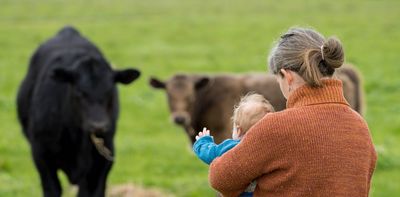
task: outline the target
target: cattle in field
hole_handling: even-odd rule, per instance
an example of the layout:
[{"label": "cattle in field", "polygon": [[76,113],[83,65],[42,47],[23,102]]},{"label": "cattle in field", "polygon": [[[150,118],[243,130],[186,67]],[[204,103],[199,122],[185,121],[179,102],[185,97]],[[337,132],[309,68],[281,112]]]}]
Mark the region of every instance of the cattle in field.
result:
[{"label": "cattle in field", "polygon": [[343,81],[343,87],[344,95],[347,101],[353,109],[359,113],[362,116],[365,110],[364,101],[364,93],[362,85],[362,81],[359,73],[353,65],[347,64],[336,70],[336,74],[335,72],[336,77]]},{"label": "cattle in field", "polygon": [[114,150],[113,138],[116,130],[116,122],[118,118],[119,104],[116,83],[128,84],[139,77],[140,73],[137,69],[113,70],[108,62],[97,47],[84,37],[73,27],[64,27],[55,36],[44,43],[37,49],[31,58],[27,74],[20,87],[17,98],[17,105],[18,117],[24,134],[29,142],[34,163],[39,173],[44,196],[52,197],[61,196],[62,190],[57,174],[57,170],[61,170],[67,175],[69,182],[79,186],[78,196],[104,196],[107,176],[113,164]]},{"label": "cattle in field", "polygon": [[[276,111],[284,110],[286,106],[286,101],[281,92],[275,76],[269,74],[249,73],[247,74],[222,74],[210,76],[209,75],[187,74],[177,74],[165,81],[153,77],[148,81],[153,88],[164,89],[166,93],[172,121],[183,127],[191,142],[194,143],[197,132],[202,130],[203,127],[210,129],[217,144],[230,137],[232,127],[231,118],[233,111],[233,106],[239,101],[240,97],[250,92],[255,92],[263,95],[272,104]],[[356,70],[351,67],[347,66],[338,70],[337,77],[343,81],[344,93],[352,108],[361,113],[362,111],[362,98],[360,81]]]}]

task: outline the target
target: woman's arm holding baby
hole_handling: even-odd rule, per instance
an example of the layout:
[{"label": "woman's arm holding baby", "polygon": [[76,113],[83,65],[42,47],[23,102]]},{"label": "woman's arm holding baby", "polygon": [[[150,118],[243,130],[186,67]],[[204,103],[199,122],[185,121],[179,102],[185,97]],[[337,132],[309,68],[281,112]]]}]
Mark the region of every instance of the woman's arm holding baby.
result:
[{"label": "woman's arm holding baby", "polygon": [[215,159],[211,164],[209,174],[209,180],[212,187],[220,192],[225,196],[237,196],[246,189],[247,186],[255,179],[266,173],[274,170],[272,165],[273,161],[279,158],[281,153],[280,148],[281,146],[276,143],[282,140],[281,135],[277,135],[273,130],[269,131],[270,128],[267,127],[265,120],[262,120],[249,130],[239,144],[234,148],[220,157]]}]

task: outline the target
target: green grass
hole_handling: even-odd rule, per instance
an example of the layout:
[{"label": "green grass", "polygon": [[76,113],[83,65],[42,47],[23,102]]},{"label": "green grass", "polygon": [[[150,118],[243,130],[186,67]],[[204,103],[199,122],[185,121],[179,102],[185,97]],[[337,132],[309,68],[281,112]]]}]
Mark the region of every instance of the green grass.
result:
[{"label": "green grass", "polygon": [[398,103],[400,96],[400,67],[398,59],[400,48],[400,0],[352,0],[323,1],[319,0],[295,1],[284,0],[276,1],[234,1],[230,0],[216,1],[209,0],[199,1],[190,0],[116,1],[101,0],[93,1],[54,1],[46,0],[40,1],[0,0],[0,196],[41,196],[39,178],[32,162],[28,145],[21,132],[16,119],[15,98],[18,86],[25,74],[30,56],[37,46],[53,35],[65,24],[72,24],[99,46],[109,60],[119,68],[131,66],[139,68],[143,74],[139,80],[130,86],[120,86],[121,111],[116,141],[117,159],[109,178],[109,184],[116,184],[130,182],[147,187],[155,187],[179,196],[213,196],[213,191],[208,186],[207,178],[208,168],[191,153],[188,141],[182,130],[169,122],[166,100],[164,93],[148,87],[148,77],[152,75],[166,78],[177,72],[201,72],[206,73],[266,71],[266,57],[272,42],[291,26],[312,26],[325,35],[336,35],[343,41],[347,61],[355,64],[363,74],[367,109],[366,117],[379,153],[379,158],[371,190],[372,196],[400,196],[400,166],[400,107]]}]

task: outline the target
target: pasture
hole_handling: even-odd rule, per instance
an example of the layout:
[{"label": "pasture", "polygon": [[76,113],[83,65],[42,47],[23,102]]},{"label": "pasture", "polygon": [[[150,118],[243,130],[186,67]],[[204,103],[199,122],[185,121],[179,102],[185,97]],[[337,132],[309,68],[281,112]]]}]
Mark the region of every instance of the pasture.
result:
[{"label": "pasture", "polygon": [[[132,66],[141,70],[142,76],[130,86],[119,85],[121,110],[116,137],[116,160],[108,180],[109,186],[130,183],[147,188],[154,188],[176,196],[214,196],[207,179],[208,167],[195,157],[183,129],[171,124],[165,93],[150,88],[148,81],[150,75],[165,79],[178,72],[193,73],[220,73],[267,72],[266,58],[273,41],[291,26],[311,26],[327,36],[336,35],[344,45],[347,62],[354,63],[363,75],[366,103],[365,117],[369,125],[378,153],[378,163],[373,179],[371,196],[400,196],[400,76],[399,54],[400,48],[400,1],[394,0],[347,0],[327,1],[323,0],[295,1],[285,0],[277,1],[239,0],[229,1],[194,0],[114,1],[103,0],[93,1],[58,1],[0,0],[0,196],[41,196],[39,178],[32,161],[28,144],[22,133],[16,117],[16,93],[19,85],[26,72],[29,59],[36,48],[66,24],[72,24],[99,47],[107,58],[118,68]],[[64,191],[67,187],[65,176],[63,177]]]}]

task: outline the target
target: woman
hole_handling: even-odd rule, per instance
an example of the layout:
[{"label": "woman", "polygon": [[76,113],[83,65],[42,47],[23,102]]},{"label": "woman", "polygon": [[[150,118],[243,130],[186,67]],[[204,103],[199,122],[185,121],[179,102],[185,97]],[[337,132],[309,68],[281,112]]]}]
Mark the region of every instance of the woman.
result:
[{"label": "woman", "polygon": [[269,57],[270,70],[276,75],[282,91],[287,100],[287,110],[268,114],[248,131],[240,144],[211,163],[209,179],[211,186],[225,196],[238,196],[254,180],[258,181],[254,196],[368,196],[371,178],[374,170],[377,157],[366,122],[359,114],[351,109],[343,96],[342,83],[333,77],[334,71],[344,63],[344,53],[340,42],[334,38],[325,39],[322,35],[312,29],[292,28],[282,36],[273,49]]}]

